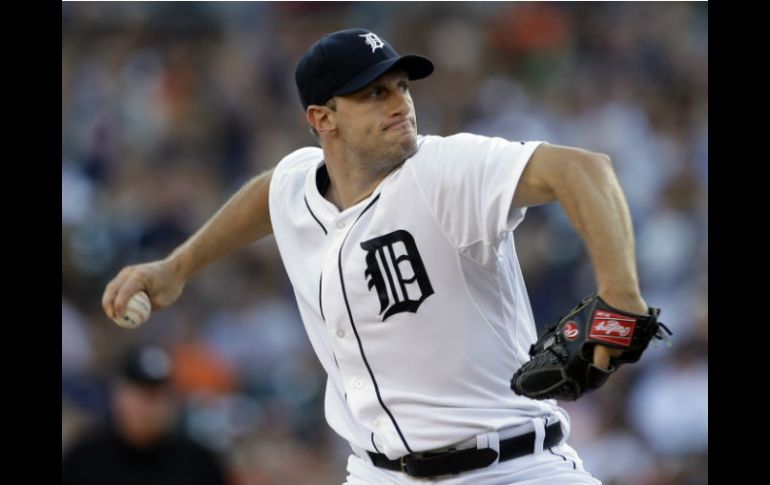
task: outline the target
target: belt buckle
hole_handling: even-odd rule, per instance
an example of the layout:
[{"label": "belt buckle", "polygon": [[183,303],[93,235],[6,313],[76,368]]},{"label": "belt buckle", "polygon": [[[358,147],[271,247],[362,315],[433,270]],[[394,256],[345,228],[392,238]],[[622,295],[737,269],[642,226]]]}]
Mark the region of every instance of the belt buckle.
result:
[{"label": "belt buckle", "polygon": [[405,459],[406,455],[399,457],[399,462],[400,470],[401,472],[408,475],[407,468],[405,461]]}]

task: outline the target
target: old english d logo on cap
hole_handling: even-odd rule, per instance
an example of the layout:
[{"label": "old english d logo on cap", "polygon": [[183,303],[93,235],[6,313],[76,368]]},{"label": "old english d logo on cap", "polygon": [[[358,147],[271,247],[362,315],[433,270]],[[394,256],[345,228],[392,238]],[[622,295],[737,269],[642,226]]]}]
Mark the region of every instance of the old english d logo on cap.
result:
[{"label": "old english d logo on cap", "polygon": [[384,44],[380,38],[376,34],[372,33],[367,33],[365,34],[360,34],[359,36],[364,38],[367,45],[369,45],[372,49],[373,54],[378,48],[383,48]]}]

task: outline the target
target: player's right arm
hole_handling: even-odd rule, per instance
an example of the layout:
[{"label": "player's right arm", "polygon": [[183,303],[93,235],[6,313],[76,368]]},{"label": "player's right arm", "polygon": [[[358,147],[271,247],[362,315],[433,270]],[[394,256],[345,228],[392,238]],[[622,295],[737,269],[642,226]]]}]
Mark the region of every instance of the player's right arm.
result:
[{"label": "player's right arm", "polygon": [[103,308],[108,317],[112,318],[123,313],[128,299],[135,293],[143,289],[149,296],[154,310],[168,306],[179,298],[188,279],[199,270],[240,248],[272,233],[269,210],[269,190],[272,170],[255,177],[230,198],[198,231],[163,260],[143,264],[127,266],[106,286],[102,299]]}]

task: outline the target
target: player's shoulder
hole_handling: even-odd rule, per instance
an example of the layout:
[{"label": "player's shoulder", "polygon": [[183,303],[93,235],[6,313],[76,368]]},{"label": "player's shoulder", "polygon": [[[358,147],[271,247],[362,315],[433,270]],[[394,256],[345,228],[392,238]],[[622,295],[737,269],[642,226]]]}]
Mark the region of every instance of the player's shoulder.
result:
[{"label": "player's shoulder", "polygon": [[440,149],[450,147],[462,146],[466,144],[476,145],[488,142],[491,138],[487,136],[464,132],[446,136],[432,135],[423,135],[418,138],[418,144],[420,149],[424,148],[429,149]]},{"label": "player's shoulder", "polygon": [[298,169],[301,170],[316,165],[323,157],[323,152],[321,148],[308,146],[297,149],[283,157],[278,163],[275,168],[275,170],[289,171]]},{"label": "player's shoulder", "polygon": [[534,146],[546,142],[540,141],[525,141],[511,140],[497,136],[489,136],[465,132],[462,132],[447,136],[425,135],[418,138],[418,151],[415,157],[429,160],[437,158],[458,158],[464,160],[480,157],[484,157],[487,153],[500,151],[513,152],[529,149],[530,146]]},{"label": "player's shoulder", "polygon": [[427,135],[418,137],[418,149],[411,162],[416,167],[430,167],[437,164],[442,165],[456,161],[462,163],[485,156],[492,138],[477,134],[461,132],[449,136]]},{"label": "player's shoulder", "polygon": [[318,147],[302,147],[290,153],[281,159],[276,165],[273,171],[272,182],[273,183],[297,176],[304,176],[307,172],[315,167],[323,158],[323,151]]},{"label": "player's shoulder", "polygon": [[428,135],[422,136],[418,139],[418,154],[429,155],[456,156],[466,157],[469,154],[481,154],[492,145],[503,143],[512,143],[511,141],[497,137],[493,137],[465,132],[462,132],[447,136]]}]

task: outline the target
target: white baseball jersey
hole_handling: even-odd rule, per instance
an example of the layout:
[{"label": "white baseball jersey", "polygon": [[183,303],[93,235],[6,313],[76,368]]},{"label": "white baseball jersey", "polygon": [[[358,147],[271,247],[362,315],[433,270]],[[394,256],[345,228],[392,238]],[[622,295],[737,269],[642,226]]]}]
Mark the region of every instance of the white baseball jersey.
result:
[{"label": "white baseball jersey", "polygon": [[321,194],[328,179],[321,148],[301,148],[282,159],[274,170],[270,187],[269,206],[274,234],[310,340],[328,376],[325,400],[326,418],[332,428],[355,446],[395,458],[408,453],[445,447],[485,432],[526,423],[533,417],[551,416],[558,410],[554,400],[538,401],[517,395],[508,387],[511,376],[529,358],[528,349],[536,339],[536,328],[515,250],[512,231],[524,217],[525,208],[510,209],[513,195],[523,170],[539,142],[515,142],[463,133],[448,137],[419,136],[417,152],[386,177],[368,198],[341,212]]}]

